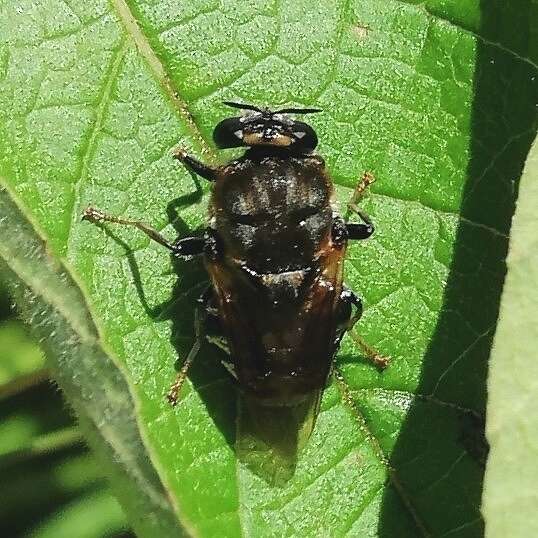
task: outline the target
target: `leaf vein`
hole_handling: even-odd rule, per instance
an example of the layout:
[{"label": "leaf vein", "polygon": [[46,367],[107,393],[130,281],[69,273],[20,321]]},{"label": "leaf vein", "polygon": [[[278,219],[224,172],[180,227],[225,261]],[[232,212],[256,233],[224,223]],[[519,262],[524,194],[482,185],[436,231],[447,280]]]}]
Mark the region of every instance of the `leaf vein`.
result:
[{"label": "leaf vein", "polygon": [[422,11],[426,13],[428,17],[441,23],[454,28],[478,40],[487,45],[498,49],[521,61],[526,63],[538,70],[538,64],[531,59],[523,56],[511,49],[496,41],[490,40],[476,31],[466,27],[438,14],[436,14],[429,10],[425,3],[419,4],[405,0],[395,0],[398,2],[409,7],[411,7],[418,11]]},{"label": "leaf vein", "polygon": [[111,100],[113,88],[122,64],[123,59],[127,50],[127,42],[121,42],[111,60],[107,71],[104,78],[103,86],[98,99],[94,122],[87,142],[84,148],[82,158],[82,162],[78,178],[73,187],[71,225],[69,226],[66,244],[68,250],[70,249],[72,238],[72,233],[75,228],[76,224],[80,219],[79,211],[80,197],[80,190],[83,183],[88,178],[90,162],[92,158],[106,113]]},{"label": "leaf vein", "polygon": [[140,53],[164,91],[170,101],[174,106],[181,118],[189,128],[194,138],[198,143],[202,152],[209,158],[214,159],[216,158],[215,152],[203,137],[198,127],[194,121],[189,110],[186,102],[181,98],[179,93],[173,85],[171,78],[167,72],[165,67],[158,56],[153,49],[149,40],[133,15],[125,0],[112,0],[112,3],[116,10],[118,17],[122,22],[125,29],[136,45]]},{"label": "leaf vein", "polygon": [[466,451],[462,451],[455,460],[451,463],[446,471],[440,476],[422,490],[421,493],[422,494],[426,493],[434,488],[434,487],[445,479],[449,477],[452,472],[462,460],[466,457],[467,453]]},{"label": "leaf vein", "polygon": [[453,402],[450,402],[437,398],[431,394],[425,394],[402,389],[393,389],[378,387],[374,388],[354,388],[350,389],[350,393],[381,393],[389,395],[399,395],[417,399],[443,407],[447,407],[462,413],[467,413],[483,420],[482,414],[475,410],[467,407],[461,406]]},{"label": "leaf vein", "polygon": [[344,451],[340,453],[330,462],[323,467],[318,474],[308,481],[302,484],[300,489],[290,496],[286,498],[281,498],[277,499],[282,503],[265,508],[268,510],[273,511],[277,511],[290,504],[296,499],[303,495],[307,490],[311,488],[331,470],[335,468],[346,459],[354,448],[358,448],[364,443],[360,443],[355,446],[346,446]]},{"label": "leaf vein", "polygon": [[476,518],[457,527],[439,536],[439,538],[441,538],[449,536],[455,533],[472,526],[478,523],[481,527],[483,523],[483,520],[480,516]]},{"label": "leaf vein", "polygon": [[464,351],[457,357],[451,363],[441,374],[432,390],[431,395],[434,396],[440,387],[443,380],[449,373],[460,361],[464,359],[467,354],[483,339],[494,333],[496,326],[496,322],[486,330],[478,335]]},{"label": "leaf vein", "polygon": [[346,535],[350,532],[353,525],[361,516],[368,507],[374,500],[377,495],[383,488],[384,484],[373,487],[370,494],[365,494],[363,498],[364,502],[357,507],[357,511],[350,515],[348,525],[347,523],[346,528],[341,531],[341,535]]}]

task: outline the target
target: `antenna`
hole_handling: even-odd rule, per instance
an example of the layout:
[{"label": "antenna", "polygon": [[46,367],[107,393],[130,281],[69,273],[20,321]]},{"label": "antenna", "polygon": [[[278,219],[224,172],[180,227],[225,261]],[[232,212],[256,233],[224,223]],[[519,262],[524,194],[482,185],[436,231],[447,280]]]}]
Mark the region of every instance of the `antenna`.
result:
[{"label": "antenna", "polygon": [[254,105],[252,105],[240,103],[229,101],[223,101],[223,105],[224,104],[231,107],[246,110],[251,110],[259,112],[263,112],[263,110],[258,107]]},{"label": "antenna", "polygon": [[322,109],[312,108],[298,109],[300,108],[285,108],[287,109],[283,109],[273,112],[273,114],[285,113],[298,114],[306,114],[322,112]]},{"label": "antenna", "polygon": [[238,108],[244,110],[249,110],[256,111],[261,113],[278,114],[283,114],[287,113],[296,114],[308,114],[313,113],[322,112],[322,109],[312,108],[306,108],[302,109],[298,108],[287,108],[275,111],[270,111],[266,109],[262,109],[254,105],[247,104],[243,103],[239,103],[231,101],[223,101],[223,104],[234,108]]}]

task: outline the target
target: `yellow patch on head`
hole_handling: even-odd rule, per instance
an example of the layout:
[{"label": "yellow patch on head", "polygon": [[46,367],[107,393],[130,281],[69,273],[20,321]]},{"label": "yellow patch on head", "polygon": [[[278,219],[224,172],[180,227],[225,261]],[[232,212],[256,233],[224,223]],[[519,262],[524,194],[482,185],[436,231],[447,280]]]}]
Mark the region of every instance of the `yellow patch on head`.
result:
[{"label": "yellow patch on head", "polygon": [[274,146],[278,146],[283,147],[290,146],[292,142],[292,137],[285,135],[277,135],[276,137],[269,139],[265,139],[261,133],[250,133],[244,135],[243,140],[246,145],[253,146],[257,145]]}]

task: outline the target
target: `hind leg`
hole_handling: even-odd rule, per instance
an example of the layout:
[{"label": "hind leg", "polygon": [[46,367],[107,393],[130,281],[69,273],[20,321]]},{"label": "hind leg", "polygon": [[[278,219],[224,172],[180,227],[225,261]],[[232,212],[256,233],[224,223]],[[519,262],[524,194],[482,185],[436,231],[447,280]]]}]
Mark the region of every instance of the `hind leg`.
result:
[{"label": "hind leg", "polygon": [[196,339],[184,362],[166,396],[167,400],[172,406],[176,406],[178,402],[181,389],[186,379],[189,370],[199,352],[204,339],[203,330],[203,325],[204,321],[201,306],[195,309],[195,329]]},{"label": "hind leg", "polygon": [[[172,406],[177,405],[180,391],[186,379],[188,371],[196,357],[204,341],[205,340],[223,350],[230,356],[230,350],[222,330],[218,310],[214,302],[213,288],[210,285],[197,300],[198,304],[195,313],[195,329],[196,339],[185,361],[177,375],[175,380],[167,394],[167,398]],[[226,361],[222,360],[223,364],[232,375],[236,377],[232,361]]]}]

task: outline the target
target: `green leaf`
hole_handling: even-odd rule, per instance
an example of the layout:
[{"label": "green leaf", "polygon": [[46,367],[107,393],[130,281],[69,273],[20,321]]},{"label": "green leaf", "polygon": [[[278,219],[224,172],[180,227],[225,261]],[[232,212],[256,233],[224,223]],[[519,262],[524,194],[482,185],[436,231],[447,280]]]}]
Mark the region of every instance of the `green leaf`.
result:
[{"label": "green leaf", "polygon": [[[76,448],[16,461],[11,461],[9,467],[4,466],[4,457],[0,462],[3,481],[6,485],[0,492],[0,531],[7,536],[27,536],[28,531],[40,521],[45,527],[49,518],[65,518],[65,506],[77,502],[98,489],[103,490],[105,486],[102,466],[97,463],[94,457],[82,452],[82,448]],[[97,519],[101,527],[108,527],[110,531],[117,530],[117,502],[108,494],[108,507]],[[79,536],[78,532],[71,536]]]},{"label": "green leaf", "polygon": [[535,515],[537,474],[536,463],[538,452],[536,439],[538,416],[535,403],[536,387],[536,363],[532,360],[538,344],[538,332],[536,326],[536,310],[538,302],[538,254],[536,232],[538,225],[536,210],[538,199],[538,143],[535,141],[528,157],[520,186],[520,195],[514,219],[507,261],[508,272],[502,297],[499,322],[492,353],[488,390],[487,436],[491,449],[485,481],[483,512],[486,520],[488,536],[492,538],[505,536],[522,537],[538,534],[538,520]]},{"label": "green leaf", "polygon": [[[0,2],[0,175],[5,186],[0,252],[27,316],[48,342],[59,381],[97,444],[105,438],[106,454],[130,474],[131,496],[124,486],[122,501],[141,536],[156,536],[149,523],[144,529],[134,516],[144,503],[166,512],[163,486],[181,524],[199,536],[282,535],[479,537],[484,529],[479,509],[486,446],[483,437],[487,361],[496,325],[509,231],[522,165],[536,130],[537,43],[532,32],[536,2],[416,2],[365,0],[350,2],[195,2],[167,1]],[[192,308],[207,278],[200,263],[171,262],[168,253],[133,230],[110,226],[105,231],[78,220],[89,203],[115,214],[143,218],[172,238],[204,226],[207,196],[199,192],[191,177],[170,158],[176,144],[209,161],[225,160],[211,149],[211,129],[231,111],[220,104],[223,98],[272,105],[320,106],[326,113],[311,116],[343,207],[364,169],[378,177],[364,205],[376,224],[375,238],[349,248],[346,281],[365,299],[366,313],[355,330],[393,361],[382,374],[364,361],[352,335],[345,337],[337,363],[343,379],[327,388],[316,428],[289,481],[273,488],[234,453],[236,402],[230,379],[217,362],[222,356],[207,345],[192,370],[179,407],[170,409],[163,396],[193,341]],[[149,483],[155,495],[142,495],[135,509],[128,502]],[[141,460],[149,457],[160,479]]]}]

